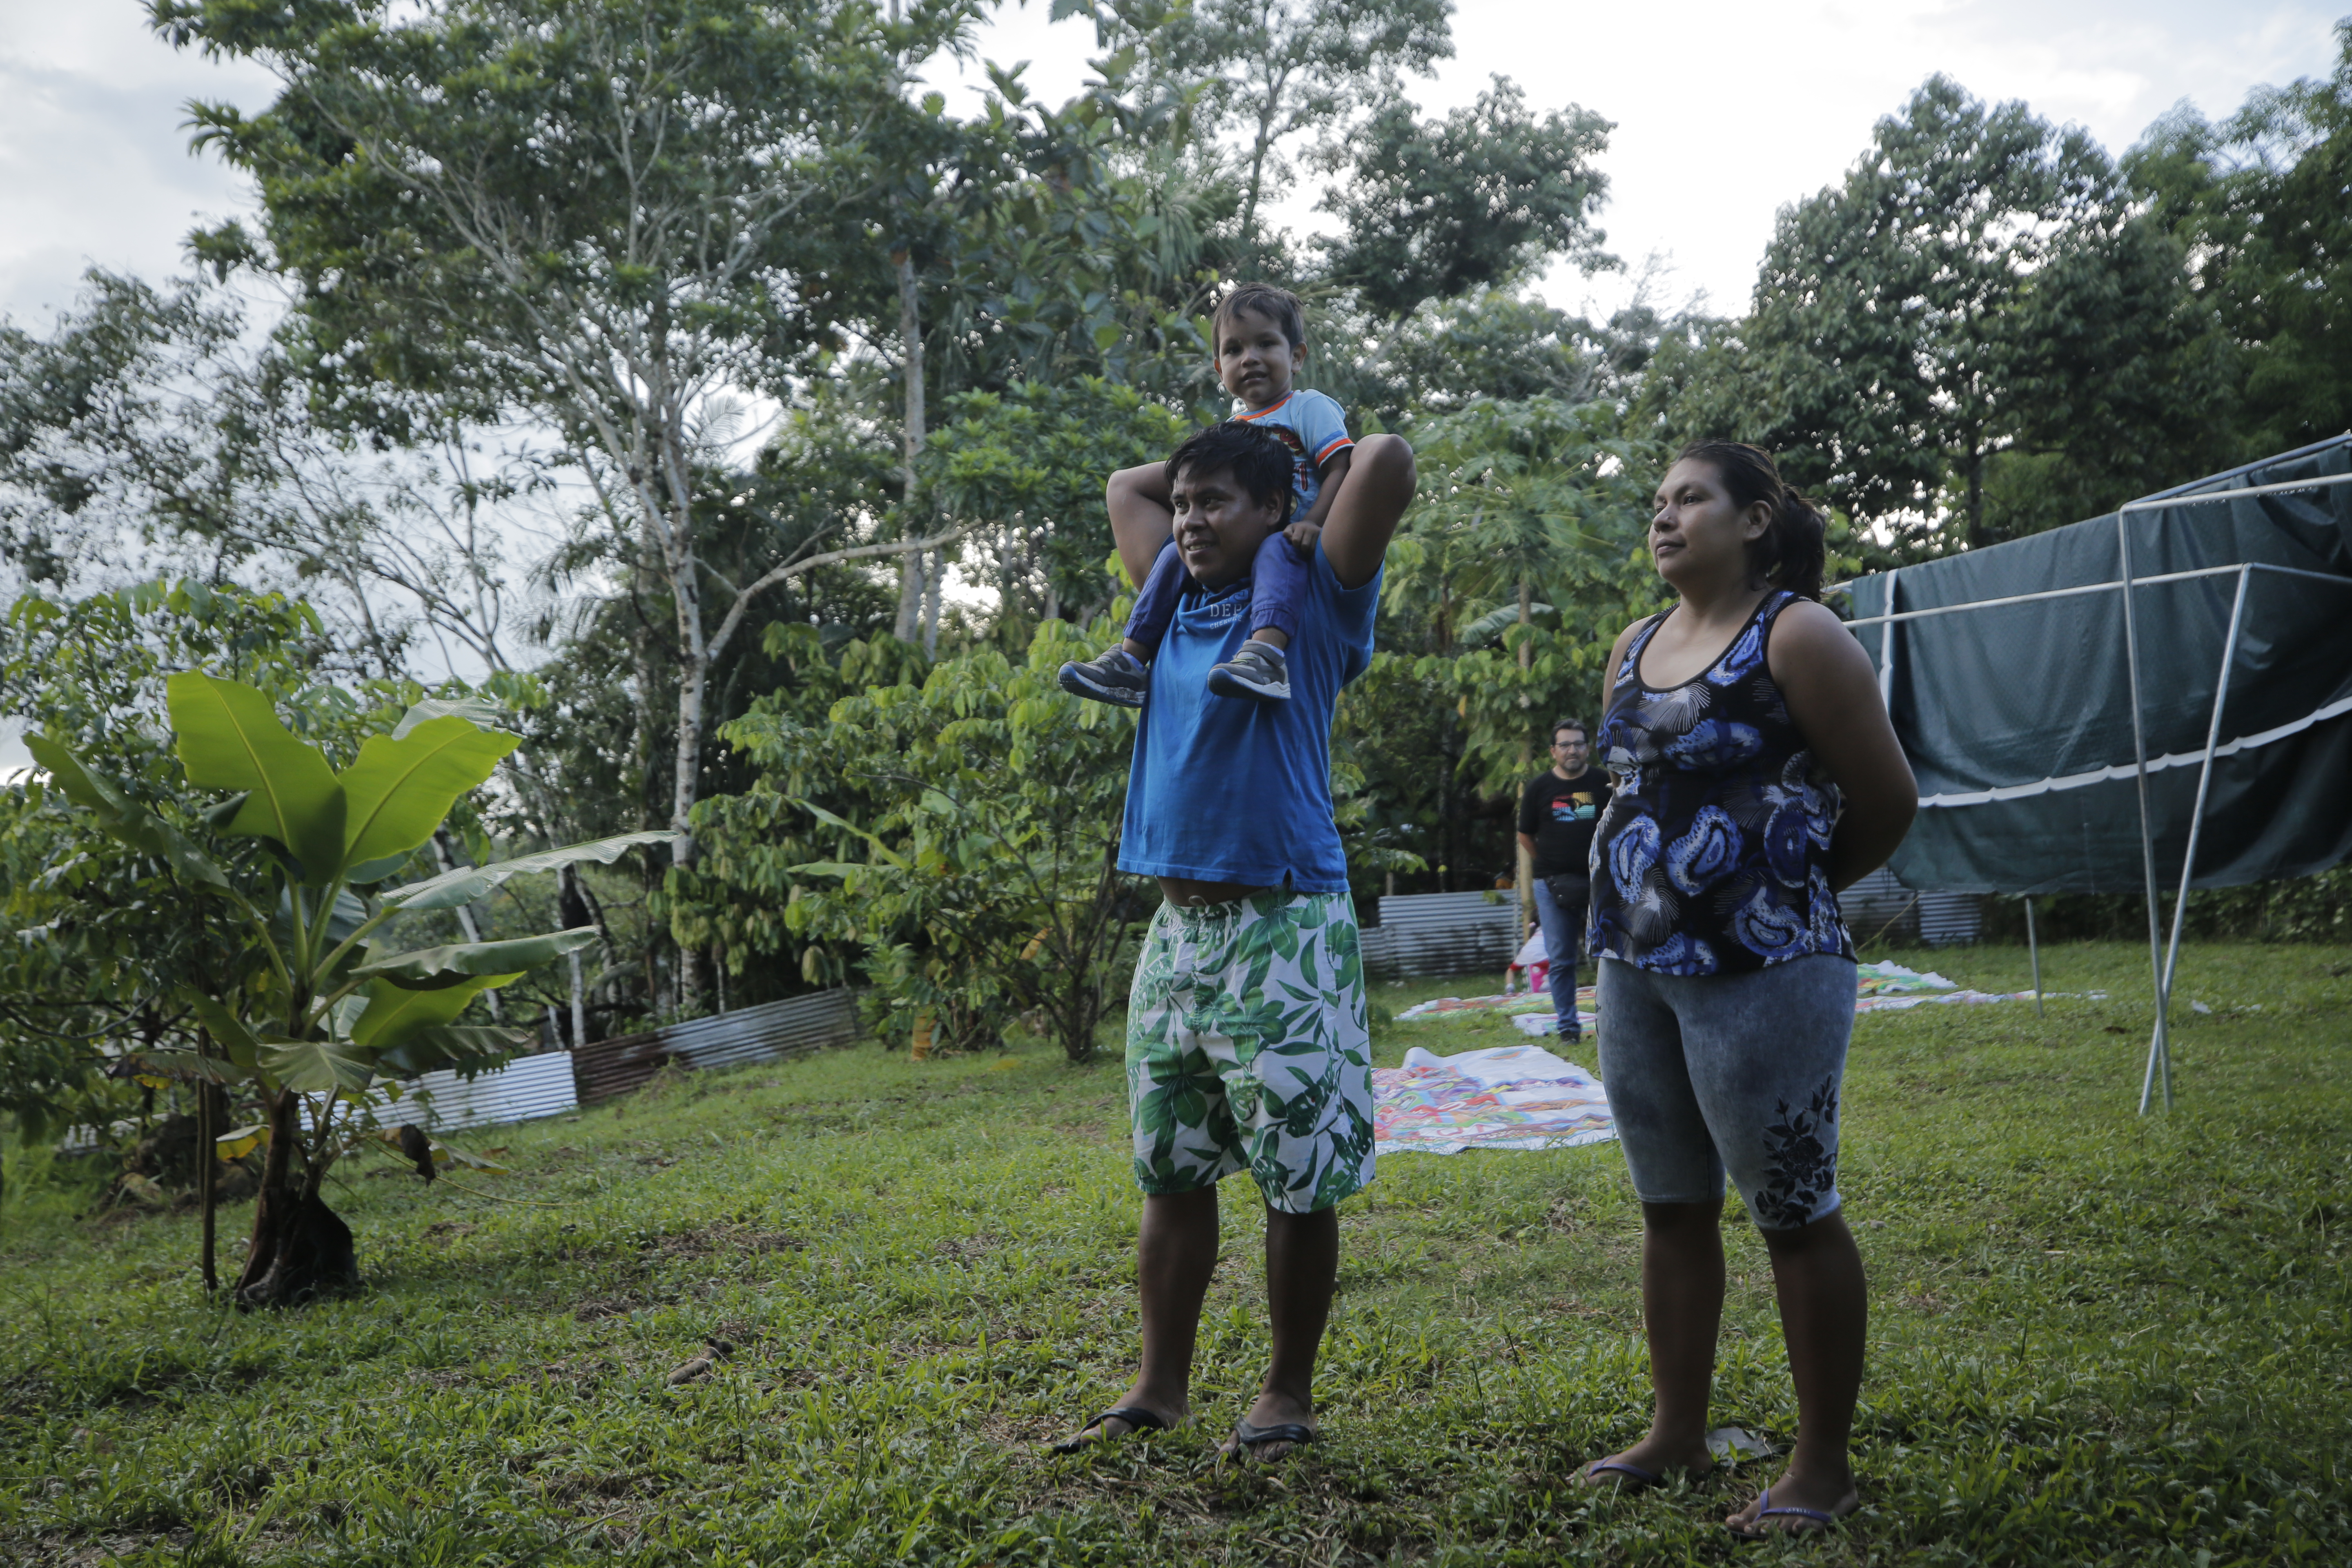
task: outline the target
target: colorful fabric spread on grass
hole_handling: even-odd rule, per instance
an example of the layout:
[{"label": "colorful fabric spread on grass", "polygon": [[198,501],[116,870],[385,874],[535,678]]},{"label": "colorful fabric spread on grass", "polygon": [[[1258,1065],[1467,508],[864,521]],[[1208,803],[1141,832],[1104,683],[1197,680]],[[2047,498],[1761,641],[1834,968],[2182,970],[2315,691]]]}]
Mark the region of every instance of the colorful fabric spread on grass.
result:
[{"label": "colorful fabric spread on grass", "polygon": [[[1548,1011],[1553,1006],[1548,994],[1538,992],[1470,997],[1441,997],[1416,1004],[1395,1016],[1400,1021],[1465,1013],[1486,1012],[1513,1013],[1539,1010]],[[1578,992],[1580,1010],[1590,1013],[1595,987],[1585,984]]]},{"label": "colorful fabric spread on grass", "polygon": [[[1905,1009],[1925,1004],[1979,1004],[2031,999],[2033,992],[1998,994],[1959,987],[1955,982],[1932,972],[1923,973],[1895,963],[1858,963],[1856,1014]],[[1530,1036],[1550,1035],[1557,1028],[1549,998],[1541,994],[1507,994],[1469,997],[1442,997],[1421,1003],[1396,1015],[1399,1021],[1486,1012],[1512,1016],[1516,1027]],[[1577,1001],[1580,1021],[1588,1032],[1596,1026],[1593,986],[1580,987]]]},{"label": "colorful fabric spread on grass", "polygon": [[1932,972],[1922,973],[1894,963],[1858,963],[1856,1014],[1908,1008],[1926,1003],[1948,1004],[1978,1004],[2032,999],[2033,991],[1997,994],[1959,987],[1955,982]]},{"label": "colorful fabric spread on grass", "polygon": [[1374,1069],[1375,1155],[1416,1152],[1450,1154],[1471,1149],[1532,1150],[1564,1148],[1616,1138],[1604,1090],[1593,1074],[1536,1046],[1523,1045],[1475,1051],[1442,1058],[1414,1047],[1399,1068]]}]

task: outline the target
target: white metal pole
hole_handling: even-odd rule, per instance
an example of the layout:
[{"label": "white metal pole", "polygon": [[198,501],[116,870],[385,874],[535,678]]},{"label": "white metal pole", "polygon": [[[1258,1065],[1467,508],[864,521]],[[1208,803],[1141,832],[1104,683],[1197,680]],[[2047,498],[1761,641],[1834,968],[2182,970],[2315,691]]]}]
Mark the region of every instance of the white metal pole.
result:
[{"label": "white metal pole", "polygon": [[[2147,799],[2146,756],[2142,718],[2132,574],[2126,519],[2120,511],[2116,520],[2138,806],[2143,853],[2152,979],[2156,992],[2157,1012],[2150,1055],[2150,1074],[2162,1061],[2168,1087],[2169,1082],[2168,1020],[2163,992],[2162,940],[2151,823]],[[2147,1086],[2144,1083],[2141,1111],[2145,1112],[2147,1097]]]},{"label": "white metal pole", "polygon": [[[2204,812],[2208,801],[2219,735],[2252,572],[2242,569],[2228,626],[2189,830],[2168,949],[2161,974],[2159,1011],[2168,1013]],[[2157,1064],[2152,1048],[2147,1078],[2144,1078],[2141,1110],[2145,1112]],[[2168,1109],[2173,1100],[2168,1053],[2163,1068],[2165,1102]]]},{"label": "white metal pole", "polygon": [[1891,724],[1893,717],[1892,705],[1897,624],[1892,617],[1897,611],[1896,598],[1900,568],[1894,568],[1887,573],[1885,598],[1882,614],[1888,618],[1881,622],[1882,642],[1879,676],[1879,684],[1883,706],[1886,710]]},{"label": "white metal pole", "polygon": [[2029,938],[2029,950],[2033,988],[2037,1005],[2037,1016],[2044,1016],[2042,987],[2032,900],[2030,894],[2023,897],[2024,909]]},{"label": "white metal pole", "polygon": [[[1875,616],[1857,616],[1845,623],[1851,629],[1896,621],[1913,621],[1996,607],[2074,597],[2121,589],[2120,581],[2029,593]],[[2138,585],[2147,586],[2228,575],[2248,569],[2340,586],[2352,584],[2352,578],[2338,574],[2286,567],[2269,563],[2252,562],[2161,574],[2137,579]]]}]

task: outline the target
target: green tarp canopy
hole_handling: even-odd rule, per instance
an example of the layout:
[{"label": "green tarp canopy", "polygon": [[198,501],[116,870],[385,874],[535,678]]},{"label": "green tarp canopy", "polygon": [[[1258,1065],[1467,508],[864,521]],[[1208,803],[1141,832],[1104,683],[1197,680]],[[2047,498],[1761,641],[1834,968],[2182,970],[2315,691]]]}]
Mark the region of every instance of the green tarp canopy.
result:
[{"label": "green tarp canopy", "polygon": [[[2146,891],[2158,889],[2215,888],[2316,872],[2352,859],[2352,435],[2342,437],[2190,484],[2070,527],[1857,580],[1843,590],[1855,634],[1873,658],[1895,727],[1919,781],[1922,810],[1890,868],[1911,889],[1984,892]],[[2158,1060],[2171,960],[2158,960]]]}]

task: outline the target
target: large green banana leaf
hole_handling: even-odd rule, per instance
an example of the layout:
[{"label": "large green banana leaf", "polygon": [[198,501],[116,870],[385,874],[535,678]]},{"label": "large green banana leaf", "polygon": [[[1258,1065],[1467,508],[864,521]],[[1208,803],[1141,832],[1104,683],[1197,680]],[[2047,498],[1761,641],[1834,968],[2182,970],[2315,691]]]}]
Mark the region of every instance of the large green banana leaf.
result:
[{"label": "large green banana leaf", "polygon": [[299,1040],[278,1037],[265,1037],[258,1054],[258,1068],[284,1087],[308,1093],[326,1093],[337,1089],[356,1093],[365,1089],[373,1075],[373,1053],[353,1049],[353,1042],[339,1040]]},{"label": "large green banana leaf", "polygon": [[509,1028],[449,1025],[417,1028],[407,1035],[400,1045],[381,1053],[375,1060],[378,1074],[408,1078],[429,1070],[448,1069],[466,1077],[500,1065],[514,1056],[526,1037],[524,1031]]},{"label": "large green banana leaf", "polygon": [[401,737],[369,736],[353,763],[337,777],[346,801],[344,863],[357,865],[414,850],[426,842],[459,796],[482,784],[500,760],[520,744],[518,736],[485,731],[460,716],[430,719]]},{"label": "large green banana leaf", "polygon": [[131,801],[110,782],[91,773],[68,749],[43,734],[26,735],[26,748],[67,797],[91,813],[103,831],[138,850],[160,858],[188,880],[225,889],[231,886],[223,871],[180,830]]},{"label": "large green banana leaf", "polygon": [[257,1066],[258,1040],[235,1013],[215,998],[196,992],[188,992],[184,998],[202,1024],[231,1060],[240,1068],[249,1070]]},{"label": "large green banana leaf", "polygon": [[380,896],[383,904],[413,911],[454,908],[473,902],[514,876],[556,870],[566,865],[592,860],[608,865],[628,849],[641,845],[667,844],[681,837],[674,831],[649,831],[623,835],[471,868],[459,868],[431,879],[384,890]]},{"label": "large green banana leaf", "polygon": [[523,972],[592,943],[599,936],[595,927],[588,926],[531,937],[492,942],[451,944],[402,953],[364,963],[352,972],[355,978],[383,979],[407,990],[442,990],[480,976]]},{"label": "large green banana leaf", "polygon": [[167,696],[178,752],[190,782],[199,786],[247,792],[247,798],[227,831],[274,838],[300,862],[305,882],[320,886],[339,876],[344,862],[345,797],[320,750],[298,739],[278,721],[268,699],[252,687],[192,671],[173,675],[167,683]]},{"label": "large green banana leaf", "polygon": [[521,977],[519,973],[478,976],[437,990],[410,990],[381,978],[371,981],[366,993],[366,1005],[351,1027],[352,1042],[374,1053],[396,1047],[422,1030],[451,1024],[478,993],[505,984]]}]

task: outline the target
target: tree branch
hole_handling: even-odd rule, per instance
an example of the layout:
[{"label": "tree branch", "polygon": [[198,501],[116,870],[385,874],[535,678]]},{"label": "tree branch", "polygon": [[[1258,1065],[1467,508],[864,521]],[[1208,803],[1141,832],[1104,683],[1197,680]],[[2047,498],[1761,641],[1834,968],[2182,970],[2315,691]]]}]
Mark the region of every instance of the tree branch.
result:
[{"label": "tree branch", "polygon": [[709,641],[707,657],[715,659],[731,638],[757,595],[774,584],[826,565],[856,560],[906,554],[932,549],[969,535],[981,526],[976,521],[926,539],[849,547],[789,561],[776,566],[738,593],[719,629]]}]

